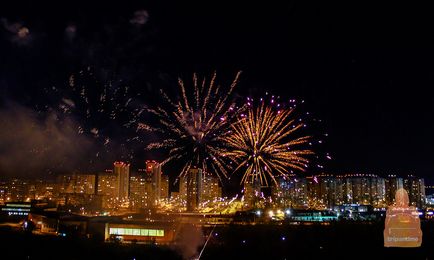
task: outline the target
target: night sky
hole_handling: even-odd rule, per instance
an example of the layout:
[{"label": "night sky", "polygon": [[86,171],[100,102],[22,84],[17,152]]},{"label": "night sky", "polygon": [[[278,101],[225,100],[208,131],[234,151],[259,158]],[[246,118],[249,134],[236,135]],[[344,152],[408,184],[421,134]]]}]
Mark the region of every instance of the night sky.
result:
[{"label": "night sky", "polygon": [[[216,70],[223,81],[230,81],[239,69],[243,71],[237,92],[239,96],[258,95],[267,91],[287,99],[294,98],[306,101],[304,107],[323,122],[318,132],[329,133],[324,145],[333,158],[324,171],[336,173],[357,172],[406,174],[411,173],[429,178],[434,167],[434,97],[431,93],[434,81],[434,22],[430,7],[407,3],[403,4],[332,3],[308,4],[304,1],[282,1],[278,4],[264,3],[224,4],[220,1],[204,1],[195,4],[161,1],[120,1],[116,4],[103,3],[90,5],[84,1],[44,3],[40,1],[18,1],[12,6],[0,6],[0,116],[13,119],[11,111],[23,110],[30,113],[42,104],[53,105],[55,94],[45,91],[53,86],[60,91],[68,86],[69,75],[91,68],[98,80],[117,79],[130,86],[134,93],[140,93],[144,103],[155,101],[155,92],[160,88],[176,88],[176,77],[190,77],[194,71],[206,76]],[[15,174],[26,168],[12,169],[7,161],[10,145],[2,138],[0,142],[0,173]],[[80,153],[69,151],[65,154],[80,157]],[[2,127],[3,136],[14,127],[10,128]]]}]

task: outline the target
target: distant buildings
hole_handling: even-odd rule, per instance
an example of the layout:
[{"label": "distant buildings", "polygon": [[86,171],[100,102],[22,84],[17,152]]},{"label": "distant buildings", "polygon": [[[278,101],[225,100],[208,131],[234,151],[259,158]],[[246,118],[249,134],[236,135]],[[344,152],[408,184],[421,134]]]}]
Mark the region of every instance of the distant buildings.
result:
[{"label": "distant buildings", "polygon": [[0,182],[0,203],[4,203],[10,201],[24,201],[28,202],[32,200],[54,200],[56,195],[58,192],[57,186],[58,188],[57,182],[53,181],[32,180],[30,181],[15,179],[11,179],[13,180]]},{"label": "distant buildings", "polygon": [[272,193],[273,201],[278,205],[284,207],[326,209],[341,205],[370,205],[376,208],[384,208],[394,203],[396,190],[400,188],[404,188],[408,191],[411,204],[419,208],[424,208],[426,199],[425,192],[424,180],[410,175],[404,178],[398,177],[391,175],[384,178],[371,174],[349,174],[333,176],[333,175],[322,174],[322,175],[299,178],[294,176],[284,179],[280,179],[277,186],[273,188]]},{"label": "distant buildings", "polygon": [[179,177],[178,182],[179,188],[178,192],[174,191],[171,192],[171,200],[177,202],[175,203],[180,210],[181,208],[190,212],[199,211],[205,207],[209,207],[212,203],[221,198],[222,194],[221,188],[219,184],[219,179],[209,173],[205,172],[199,168],[193,167],[183,176]]},{"label": "distant buildings", "polygon": [[386,202],[387,204],[391,204],[395,203],[395,194],[398,189],[403,188],[403,178],[399,177],[398,177],[395,175],[388,175],[386,179],[385,180],[385,189],[386,193],[385,196]]},{"label": "distant buildings", "polygon": [[160,201],[161,185],[161,174],[162,176],[161,168],[161,164],[157,162],[154,160],[150,160],[146,161],[146,179],[150,186],[149,187],[149,196],[151,205],[154,206],[158,205],[159,201]]},{"label": "distant buildings", "polygon": [[98,178],[97,193],[101,198],[101,204],[102,209],[111,209],[116,207],[117,205],[117,196],[118,192],[117,183],[118,185],[117,179],[117,175],[114,174],[112,170],[108,170],[106,171],[98,174]]},{"label": "distant buildings", "polygon": [[150,184],[146,181],[145,177],[139,175],[135,175],[130,177],[130,201],[129,199],[130,204],[130,208],[134,210],[140,210],[138,209],[148,208],[152,206],[152,202],[150,198],[151,194],[150,193]]},{"label": "distant buildings", "polygon": [[122,162],[115,162],[114,165],[114,173],[117,177],[117,183],[116,187],[117,193],[116,195],[119,200],[127,200],[129,196],[129,191],[130,171],[130,164]]},{"label": "distant buildings", "polygon": [[130,181],[130,207],[135,210],[147,208],[153,208],[158,206],[162,200],[167,200],[168,196],[169,188],[169,180],[168,176],[162,174],[161,168],[161,164],[156,161],[152,160],[148,160],[145,164],[146,167],[145,170],[139,170],[139,173],[131,176]]},{"label": "distant buildings", "polygon": [[[127,211],[140,211],[144,209],[197,212],[216,212],[222,196],[222,189],[218,178],[198,168],[191,168],[186,175],[178,179],[179,190],[175,191],[170,188],[169,177],[161,172],[161,164],[156,161],[147,160],[145,164],[145,168],[130,172],[130,164],[123,162],[115,162],[112,169],[99,173],[80,173],[66,174],[58,176],[57,181],[29,181],[16,179],[0,182],[0,204],[11,202],[30,202],[34,200],[39,200],[65,209],[84,212],[105,211],[113,212],[121,209]],[[384,209],[395,202],[395,193],[400,188],[405,188],[409,194],[410,204],[418,208],[432,207],[434,203],[433,194],[428,190],[428,197],[425,193],[425,184],[423,179],[410,175],[403,177],[392,175],[382,177],[371,174],[356,174],[339,175],[323,174],[315,176],[300,177],[293,175],[277,180],[277,185],[271,188],[271,198],[265,198],[263,194],[259,183],[245,183],[242,192],[241,208],[246,209],[268,206],[285,208],[327,210],[338,207],[345,208],[362,206],[361,208],[371,207],[380,209]]]},{"label": "distant buildings", "polygon": [[338,197],[336,193],[337,188],[339,183],[334,176],[330,175],[323,174],[319,176],[314,176],[307,179],[308,193],[311,196],[308,196],[308,203],[309,207],[323,209],[327,208],[331,208],[336,202]]},{"label": "distant buildings", "polygon": [[187,183],[188,185],[187,177],[183,176],[181,176],[178,181],[179,183],[179,191],[177,194],[174,192],[172,192],[173,197],[178,197],[176,198],[180,201],[186,202],[187,200]]},{"label": "distant buildings", "polygon": [[395,203],[395,193],[397,189],[402,188],[406,189],[408,193],[411,205],[420,208],[424,208],[426,203],[425,186],[424,179],[416,177],[412,175],[409,175],[405,178],[401,178],[394,175],[389,175],[386,179],[386,201],[388,205]]},{"label": "distant buildings", "polygon": [[[244,183],[244,185],[242,191],[244,198],[244,207],[248,209],[249,208],[251,208],[256,207],[260,197],[261,197],[261,187],[259,181],[255,181],[257,182],[248,182]],[[288,191],[288,189],[277,189],[282,192],[284,191]],[[282,195],[281,193],[279,198],[283,198],[283,193]]]},{"label": "distant buildings", "polygon": [[372,205],[378,207],[386,207],[385,194],[385,180],[377,175],[369,174],[346,174],[344,175],[337,176],[336,181],[336,187],[337,191],[335,193],[338,199],[335,201],[335,205],[349,204]]},{"label": "distant buildings", "polygon": [[203,175],[202,182],[203,180],[202,187],[202,192],[201,196],[200,201],[204,203],[213,201],[217,199],[222,197],[222,190],[219,184],[219,180],[217,177],[213,176],[210,174],[204,173]]},{"label": "distant buildings", "polygon": [[24,180],[16,179],[12,179],[7,185],[6,191],[5,195],[8,201],[26,201],[28,197],[29,186],[29,182]]},{"label": "distant buildings", "polygon": [[434,207],[434,186],[425,186],[426,198],[426,206],[429,207]]},{"label": "distant buildings", "polygon": [[7,182],[3,181],[4,182],[0,182],[0,204],[4,204],[7,200],[8,202],[7,192],[8,194],[8,187]]},{"label": "distant buildings", "polygon": [[167,175],[161,175],[160,193],[160,201],[167,201],[169,197],[170,191],[169,185],[170,187],[169,180],[169,176]]},{"label": "distant buildings", "polygon": [[83,194],[95,194],[96,184],[96,176],[93,174],[73,174],[69,175],[63,175],[58,177],[59,188],[60,188],[59,192],[65,194],[72,194],[76,193]]},{"label": "distant buildings", "polygon": [[[63,206],[70,205],[78,206],[86,204],[92,204],[96,203],[96,192],[97,188],[96,177],[94,174],[70,174],[58,176],[57,186],[57,190],[56,199],[59,205]],[[91,207],[95,208],[100,206],[96,204]]]},{"label": "distant buildings", "polygon": [[[309,199],[308,192],[308,179],[304,178],[299,178],[294,175],[287,178],[280,178],[278,181],[278,185],[272,188],[272,197],[275,204],[282,207],[307,208]],[[311,188],[311,192],[314,193],[314,189]]]},{"label": "distant buildings", "polygon": [[[157,207],[161,199],[167,199],[169,191],[169,178],[161,174],[161,165],[155,161],[146,161],[146,168],[138,173],[130,174],[130,164],[123,162],[114,162],[113,166],[113,170],[106,170],[105,172],[93,174],[81,174],[77,173],[58,176],[57,182],[43,186],[39,183],[36,185],[30,185],[23,181],[15,180],[9,183],[0,184],[0,193],[2,201],[25,201],[24,196],[32,195],[30,199],[42,199],[47,196],[55,197],[59,205],[64,206],[71,206],[104,210],[114,210],[120,208],[128,208],[135,210]],[[91,206],[88,202],[92,202]]]},{"label": "distant buildings", "polygon": [[203,176],[202,169],[198,168],[191,168],[187,174],[186,178],[187,180],[187,211],[191,212],[197,210],[201,201],[201,199],[203,192]]},{"label": "distant buildings", "polygon": [[48,181],[37,180],[30,182],[29,197],[32,200],[41,200],[45,199],[50,200],[54,199],[56,194],[56,182],[52,181]]},{"label": "distant buildings", "polygon": [[426,203],[425,186],[424,179],[416,177],[412,175],[409,175],[408,177],[404,179],[404,189],[406,189],[408,193],[410,200],[410,204],[418,208],[424,208]]},{"label": "distant buildings", "polygon": [[116,197],[117,193],[117,176],[112,172],[114,171],[106,171],[106,172],[98,174],[98,187],[97,194],[101,195],[106,196]]}]

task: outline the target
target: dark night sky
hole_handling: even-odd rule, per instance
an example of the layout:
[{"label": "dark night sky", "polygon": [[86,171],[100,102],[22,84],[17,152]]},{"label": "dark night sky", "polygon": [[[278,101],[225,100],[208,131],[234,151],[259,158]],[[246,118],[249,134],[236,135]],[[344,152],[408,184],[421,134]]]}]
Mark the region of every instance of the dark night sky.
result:
[{"label": "dark night sky", "polygon": [[[324,3],[308,5],[306,1],[282,1],[278,4],[267,3],[224,4],[220,1],[204,1],[200,4],[184,4],[161,1],[120,1],[116,4],[103,3],[90,5],[82,1],[71,1],[68,5],[59,0],[53,4],[43,4],[39,1],[19,1],[13,6],[0,6],[0,94],[2,103],[15,102],[31,108],[36,99],[43,98],[42,89],[52,85],[58,87],[66,84],[70,74],[89,66],[100,72],[114,73],[137,89],[142,89],[144,95],[164,84],[165,79],[189,75],[193,72],[209,73],[215,69],[225,78],[229,79],[239,70],[244,70],[238,91],[240,95],[267,90],[282,97],[305,99],[309,110],[324,121],[322,131],[329,134],[326,146],[334,158],[326,170],[334,172],[362,171],[382,174],[391,172],[401,174],[412,173],[428,177],[434,168],[434,119],[434,96],[430,95],[434,80],[434,23],[430,7],[411,3],[387,5],[362,3]],[[130,20],[136,10],[147,10],[150,19],[143,25],[131,24]],[[17,23],[28,28],[31,33],[20,39],[12,25]]]}]

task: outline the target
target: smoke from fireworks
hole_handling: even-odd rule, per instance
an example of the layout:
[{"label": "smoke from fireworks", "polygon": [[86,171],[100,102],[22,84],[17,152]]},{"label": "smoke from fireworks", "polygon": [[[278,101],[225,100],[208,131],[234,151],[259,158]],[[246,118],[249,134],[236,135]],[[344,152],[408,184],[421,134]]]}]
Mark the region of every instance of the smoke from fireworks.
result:
[{"label": "smoke from fireworks", "polygon": [[226,144],[221,151],[227,159],[231,161],[236,165],[235,172],[242,169],[245,170],[241,182],[253,182],[259,180],[262,185],[269,186],[269,179],[276,183],[276,177],[281,176],[285,177],[291,169],[295,169],[304,171],[309,162],[306,156],[314,153],[310,150],[301,148],[311,137],[297,135],[305,124],[293,117],[294,108],[282,108],[272,96],[270,104],[266,104],[262,97],[257,107],[249,97],[247,103],[248,109],[246,113],[240,115],[238,122],[232,125],[231,130],[219,139]]},{"label": "smoke from fireworks", "polygon": [[229,128],[229,124],[236,116],[239,109],[231,102],[230,98],[237,83],[240,73],[239,71],[228,89],[224,89],[216,83],[216,74],[214,73],[209,81],[204,78],[200,80],[194,73],[193,80],[193,88],[192,93],[188,92],[183,80],[179,79],[178,81],[181,97],[178,101],[172,101],[166,93],[162,91],[161,93],[168,106],[163,108],[159,107],[155,109],[147,109],[152,114],[158,117],[160,127],[154,128],[146,124],[142,124],[142,129],[159,133],[165,138],[162,141],[151,143],[147,146],[147,149],[167,149],[169,154],[167,159],[162,164],[175,160],[184,163],[179,176],[183,176],[192,167],[197,167],[201,168],[206,172],[211,169],[219,178],[227,177],[227,170],[225,164],[218,147],[220,143],[219,136]]}]

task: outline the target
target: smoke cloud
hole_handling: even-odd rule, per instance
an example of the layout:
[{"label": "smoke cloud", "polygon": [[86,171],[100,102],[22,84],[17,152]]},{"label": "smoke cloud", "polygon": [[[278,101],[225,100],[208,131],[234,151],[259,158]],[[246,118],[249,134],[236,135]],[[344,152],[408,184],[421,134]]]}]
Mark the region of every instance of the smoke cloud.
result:
[{"label": "smoke cloud", "polygon": [[60,120],[56,112],[39,113],[17,104],[7,104],[7,106],[0,109],[0,125],[2,126],[0,137],[0,176],[19,176],[31,178],[61,171],[65,171],[76,169],[78,165],[82,164],[87,152],[91,150],[93,145],[91,140],[87,137],[79,134],[79,126],[71,119],[64,119]]},{"label": "smoke cloud", "polygon": [[139,10],[135,11],[133,18],[130,19],[130,23],[135,25],[140,26],[145,24],[148,22],[149,16],[148,12],[145,10]]},{"label": "smoke cloud", "polygon": [[201,246],[203,245],[205,241],[201,227],[195,226],[191,224],[183,224],[178,230],[177,236],[175,242],[175,248],[181,255],[185,259],[195,259],[197,256]]},{"label": "smoke cloud", "polygon": [[0,22],[5,30],[9,32],[10,36],[9,40],[12,42],[16,43],[19,45],[26,45],[30,43],[32,39],[29,28],[18,22],[10,22],[5,18],[0,18]]}]

